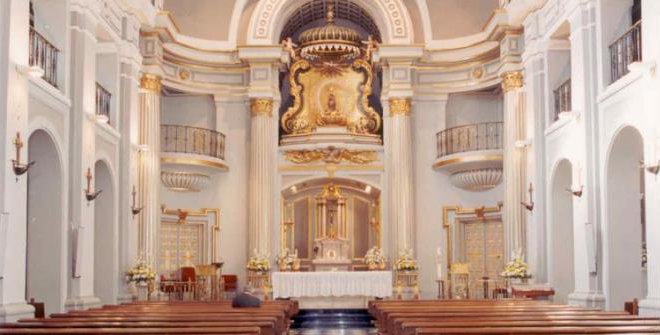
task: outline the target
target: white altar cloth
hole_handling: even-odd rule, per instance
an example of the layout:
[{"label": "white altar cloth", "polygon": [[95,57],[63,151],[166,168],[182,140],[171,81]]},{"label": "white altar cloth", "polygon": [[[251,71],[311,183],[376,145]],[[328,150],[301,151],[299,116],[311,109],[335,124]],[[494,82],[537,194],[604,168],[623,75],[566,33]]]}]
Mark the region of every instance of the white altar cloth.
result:
[{"label": "white altar cloth", "polygon": [[377,297],[382,298],[391,296],[393,288],[392,283],[392,273],[389,271],[352,271],[348,272],[343,271],[339,272],[272,272],[273,298],[282,298],[319,297],[344,297],[349,296],[372,297]]}]

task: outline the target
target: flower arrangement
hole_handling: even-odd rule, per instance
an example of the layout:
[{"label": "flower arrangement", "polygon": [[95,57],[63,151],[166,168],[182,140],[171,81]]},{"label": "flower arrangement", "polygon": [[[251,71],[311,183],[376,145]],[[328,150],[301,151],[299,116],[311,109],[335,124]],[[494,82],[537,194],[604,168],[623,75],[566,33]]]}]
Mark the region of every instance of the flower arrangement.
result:
[{"label": "flower arrangement", "polygon": [[408,249],[403,251],[399,253],[399,257],[396,263],[396,269],[399,271],[414,271],[418,269],[417,263],[415,259],[413,258],[412,253],[412,249]]},{"label": "flower arrangement", "polygon": [[531,278],[531,274],[528,271],[528,265],[524,261],[522,257],[515,257],[511,262],[507,263],[504,270],[500,275],[505,278],[526,279]]},{"label": "flower arrangement", "polygon": [[126,273],[126,279],[129,284],[133,282],[137,284],[147,284],[154,281],[156,277],[156,273],[144,262],[138,262],[138,264],[133,267]]},{"label": "flower arrangement", "polygon": [[260,272],[266,272],[270,270],[270,264],[269,260],[267,256],[258,254],[255,249],[254,255],[249,260],[247,265],[247,269],[251,271]]},{"label": "flower arrangement", "polygon": [[364,257],[364,263],[371,269],[378,269],[376,268],[384,269],[387,260],[383,253],[382,249],[377,246],[375,246],[368,250]]}]

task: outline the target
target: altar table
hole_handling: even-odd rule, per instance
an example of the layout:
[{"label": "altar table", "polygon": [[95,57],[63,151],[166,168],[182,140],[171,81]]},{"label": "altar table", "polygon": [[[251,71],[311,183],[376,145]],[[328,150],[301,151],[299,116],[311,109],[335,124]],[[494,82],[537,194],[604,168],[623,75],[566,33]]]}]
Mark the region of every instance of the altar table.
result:
[{"label": "altar table", "polygon": [[344,297],[374,297],[383,298],[392,296],[393,286],[392,272],[388,271],[343,271],[339,272],[276,272],[272,273],[273,298],[295,298]]}]

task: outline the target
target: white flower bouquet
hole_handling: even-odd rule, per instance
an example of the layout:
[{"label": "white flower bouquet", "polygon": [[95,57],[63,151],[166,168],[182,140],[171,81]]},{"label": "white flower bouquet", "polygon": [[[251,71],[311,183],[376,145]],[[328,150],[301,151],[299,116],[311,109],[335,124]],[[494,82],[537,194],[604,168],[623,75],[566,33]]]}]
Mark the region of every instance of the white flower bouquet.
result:
[{"label": "white flower bouquet", "polygon": [[133,282],[137,284],[146,284],[155,280],[156,274],[147,264],[143,262],[139,262],[139,263],[129,270],[126,274],[126,279],[128,283]]},{"label": "white flower bouquet", "polygon": [[251,257],[248,262],[247,267],[248,270],[258,272],[266,272],[270,270],[270,261],[269,263],[268,257],[259,255],[258,254]]},{"label": "white flower bouquet", "polygon": [[528,270],[528,266],[521,257],[515,257],[511,262],[507,263],[504,270],[501,274],[502,277],[507,278],[523,279],[527,279],[532,277]]},{"label": "white flower bouquet", "polygon": [[375,246],[368,250],[364,257],[364,263],[371,269],[378,269],[376,268],[384,269],[387,260],[383,253],[382,249],[377,246]]},{"label": "white flower bouquet", "polygon": [[414,271],[418,269],[417,261],[413,258],[411,249],[408,250],[405,250],[399,253],[399,257],[396,263],[396,269],[399,271]]}]

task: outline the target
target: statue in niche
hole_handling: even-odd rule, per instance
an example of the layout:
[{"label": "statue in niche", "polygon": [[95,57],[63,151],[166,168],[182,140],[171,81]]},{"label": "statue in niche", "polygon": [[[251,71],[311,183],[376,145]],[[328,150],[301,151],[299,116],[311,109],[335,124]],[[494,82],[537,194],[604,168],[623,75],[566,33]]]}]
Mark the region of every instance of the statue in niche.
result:
[{"label": "statue in niche", "polygon": [[321,112],[320,118],[318,122],[319,126],[329,125],[346,126],[347,122],[346,116],[339,108],[337,100],[334,89],[335,88],[330,86],[325,110]]}]

